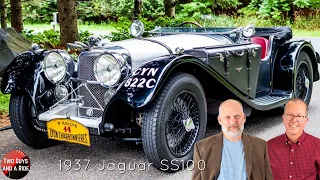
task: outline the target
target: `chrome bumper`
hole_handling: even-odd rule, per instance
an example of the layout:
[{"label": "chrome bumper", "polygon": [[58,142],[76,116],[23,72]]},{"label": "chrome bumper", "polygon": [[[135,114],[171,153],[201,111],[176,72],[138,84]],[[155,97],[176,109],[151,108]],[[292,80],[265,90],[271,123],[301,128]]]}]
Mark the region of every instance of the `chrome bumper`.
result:
[{"label": "chrome bumper", "polygon": [[55,107],[50,110],[43,113],[39,115],[39,120],[42,121],[47,122],[53,119],[58,118],[69,118],[76,121],[80,123],[89,129],[90,134],[100,135],[101,133],[101,128],[102,118],[89,118],[81,117],[79,114],[79,109],[80,107],[76,104],[78,103],[72,102],[74,103],[65,104],[61,104]]}]

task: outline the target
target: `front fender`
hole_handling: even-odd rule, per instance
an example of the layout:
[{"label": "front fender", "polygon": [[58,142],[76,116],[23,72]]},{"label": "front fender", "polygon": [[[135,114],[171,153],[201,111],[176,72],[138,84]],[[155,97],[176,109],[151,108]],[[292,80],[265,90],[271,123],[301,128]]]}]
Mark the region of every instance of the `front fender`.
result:
[{"label": "front fender", "polygon": [[[155,59],[152,61],[145,64],[133,72],[132,76],[121,84],[117,90],[117,92],[113,100],[120,99],[128,104],[134,108],[138,108],[142,107],[146,105],[154,98],[165,82],[170,75],[173,70],[180,65],[187,63],[191,63],[195,66],[193,67],[197,67],[210,71],[204,67],[208,66],[201,60],[194,57],[190,55],[183,55],[179,56],[175,55],[168,55]],[[214,73],[213,71],[210,72]]]},{"label": "front fender", "polygon": [[174,55],[170,56],[165,56],[155,59],[152,61],[145,64],[133,72],[132,76],[121,84],[117,89],[117,93],[114,97],[121,99],[128,104],[134,108],[138,108],[143,106],[150,102],[156,90],[160,85],[161,81],[163,77],[175,61],[173,61],[177,56]]},{"label": "front fender", "polygon": [[293,87],[293,84],[294,72],[298,58],[299,55],[301,51],[306,51],[310,57],[313,68],[314,80],[315,81],[319,79],[319,75],[317,61],[316,53],[313,48],[309,41],[301,40],[300,41],[296,41],[290,42],[281,47],[279,47],[275,60],[274,64],[273,87],[275,89],[287,91],[292,91]]},{"label": "front fender", "polygon": [[3,78],[1,84],[1,92],[4,94],[8,94],[16,90],[25,90],[32,96],[34,89],[36,79],[42,69],[42,67],[41,62],[44,57],[43,51],[39,53],[37,53],[33,51],[27,51],[17,56],[10,65],[9,65],[4,73]]}]

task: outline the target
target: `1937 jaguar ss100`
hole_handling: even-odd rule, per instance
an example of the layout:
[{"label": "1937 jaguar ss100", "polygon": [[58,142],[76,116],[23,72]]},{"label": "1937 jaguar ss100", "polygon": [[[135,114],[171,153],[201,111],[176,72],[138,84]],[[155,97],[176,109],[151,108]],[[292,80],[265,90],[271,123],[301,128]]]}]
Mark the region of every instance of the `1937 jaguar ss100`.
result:
[{"label": "1937 jaguar ss100", "polygon": [[[148,160],[158,169],[172,172],[186,165],[187,161],[192,159],[194,144],[204,137],[207,123],[207,114],[216,113],[217,103],[230,98],[237,99],[243,103],[249,116],[251,109],[264,111],[283,106],[290,98],[297,97],[303,99],[306,103],[310,102],[314,82],[319,80],[318,64],[320,60],[311,43],[303,40],[293,41],[290,27],[257,28],[250,26],[235,28],[209,28],[159,27],[149,32],[149,37],[142,37],[143,25],[140,21],[134,21],[130,28],[134,38],[122,41],[108,42],[93,38],[88,45],[80,42],[70,43],[69,47],[83,48],[77,59],[73,59],[65,50],[47,50],[35,48],[18,55],[5,70],[0,90],[6,94],[11,93],[9,112],[12,126],[15,133],[22,142],[34,148],[44,148],[65,141],[90,146],[90,136],[97,136],[118,138],[123,140],[141,142]],[[164,164],[163,160],[174,163]]]}]

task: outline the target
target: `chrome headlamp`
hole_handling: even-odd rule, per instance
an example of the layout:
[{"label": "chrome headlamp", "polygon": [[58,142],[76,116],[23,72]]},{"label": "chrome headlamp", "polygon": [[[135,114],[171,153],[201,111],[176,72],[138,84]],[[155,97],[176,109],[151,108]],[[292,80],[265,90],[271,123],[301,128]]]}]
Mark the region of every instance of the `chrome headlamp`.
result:
[{"label": "chrome headlamp", "polygon": [[47,79],[53,83],[58,83],[64,80],[65,77],[67,72],[67,66],[65,61],[61,54],[55,51],[50,51],[44,58],[43,63],[43,67],[44,73]]},{"label": "chrome headlamp", "polygon": [[109,87],[113,86],[118,83],[120,79],[122,74],[121,73],[122,66],[124,61],[122,57],[114,54],[103,54],[96,59],[94,63],[94,73],[97,80],[104,86]]},{"label": "chrome headlamp", "polygon": [[67,87],[66,87],[62,85],[59,85],[55,87],[54,92],[54,96],[57,101],[61,101],[63,99],[64,99],[63,101],[66,101],[67,99],[68,91]]}]

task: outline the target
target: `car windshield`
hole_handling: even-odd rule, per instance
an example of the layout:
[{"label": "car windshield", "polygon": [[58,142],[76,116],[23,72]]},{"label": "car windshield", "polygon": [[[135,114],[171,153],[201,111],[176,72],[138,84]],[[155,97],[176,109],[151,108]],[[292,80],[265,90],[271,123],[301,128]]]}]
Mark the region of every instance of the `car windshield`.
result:
[{"label": "car windshield", "polygon": [[153,30],[148,32],[151,33],[182,33],[187,32],[204,33],[214,33],[216,32],[218,34],[222,33],[226,33],[235,29],[236,28],[205,28],[185,27],[158,27]]}]

